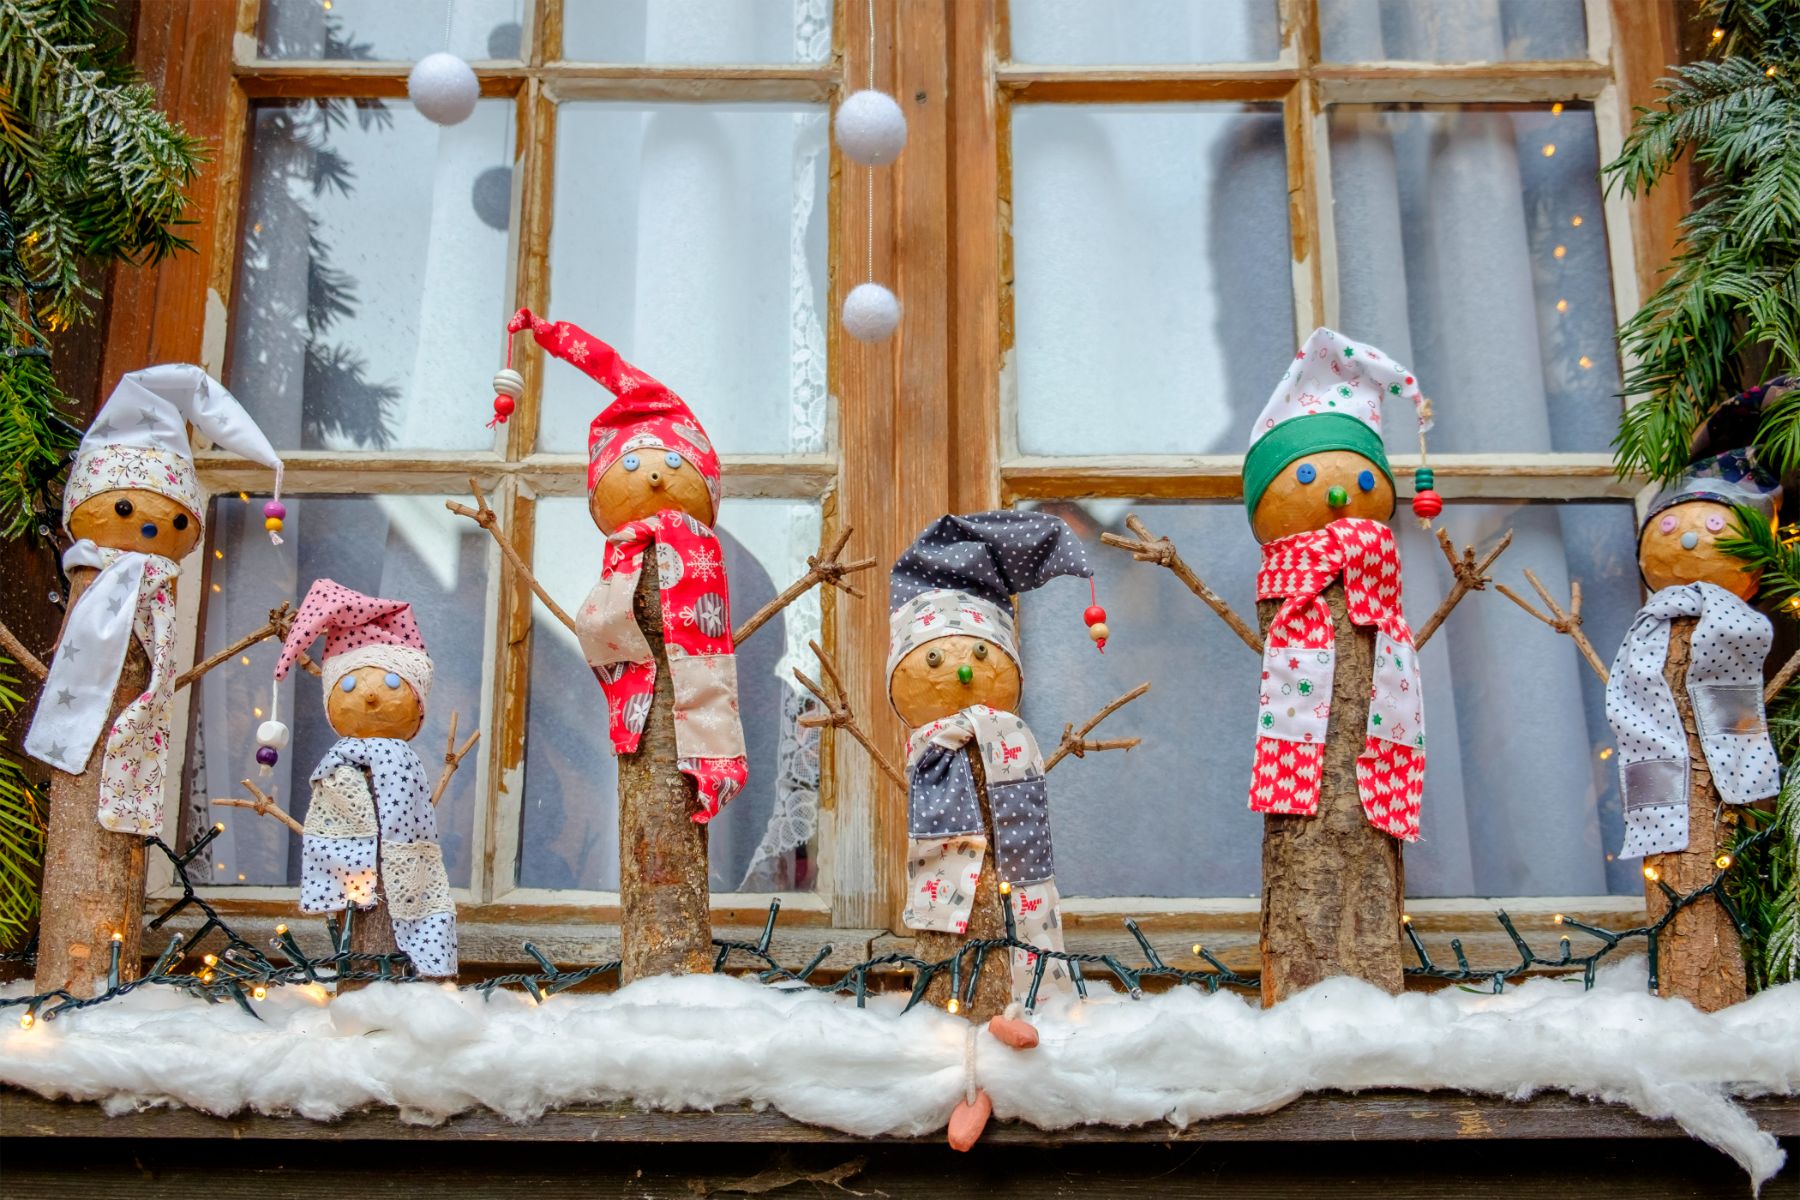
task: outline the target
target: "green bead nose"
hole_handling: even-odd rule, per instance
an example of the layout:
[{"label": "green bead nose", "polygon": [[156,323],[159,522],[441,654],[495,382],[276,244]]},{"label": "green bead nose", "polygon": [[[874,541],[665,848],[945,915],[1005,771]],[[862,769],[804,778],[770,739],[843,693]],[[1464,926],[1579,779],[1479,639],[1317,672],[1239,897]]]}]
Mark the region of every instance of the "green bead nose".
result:
[{"label": "green bead nose", "polygon": [[1346,506],[1348,502],[1348,496],[1346,490],[1341,486],[1333,486],[1327,491],[1327,504],[1334,509]]},{"label": "green bead nose", "polygon": [[960,682],[966,685],[972,683],[974,673],[972,668],[969,664],[965,663],[958,666],[956,674]]}]

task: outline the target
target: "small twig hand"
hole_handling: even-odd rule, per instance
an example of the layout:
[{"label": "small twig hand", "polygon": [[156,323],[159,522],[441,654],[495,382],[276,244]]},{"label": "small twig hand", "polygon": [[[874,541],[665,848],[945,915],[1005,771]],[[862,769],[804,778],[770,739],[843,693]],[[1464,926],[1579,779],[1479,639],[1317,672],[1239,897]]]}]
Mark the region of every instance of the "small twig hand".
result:
[{"label": "small twig hand", "polygon": [[456,740],[459,712],[453,711],[450,718],[446,748],[443,758],[445,769],[433,789],[430,799],[434,807],[439,803],[451,779],[459,767],[462,760],[472,749],[480,737],[480,729],[472,732],[459,749]]},{"label": "small twig hand", "polygon": [[861,598],[864,592],[845,581],[845,576],[864,570],[874,565],[875,559],[871,557],[844,564],[838,560],[853,531],[850,526],[845,526],[825,553],[808,557],[808,570],[801,578],[790,584],[743,623],[733,634],[734,645],[739,646],[774,616],[817,584],[834,587],[852,597]]},{"label": "small twig hand", "polygon": [[1101,540],[1105,544],[1130,551],[1137,560],[1166,567],[1233,630],[1247,646],[1260,656],[1263,651],[1262,639],[1225,601],[1196,575],[1182,558],[1168,537],[1154,537],[1135,514],[1128,514],[1125,524],[1137,537],[1131,538],[1109,532],[1101,533]]},{"label": "small twig hand", "polygon": [[1553,615],[1546,615],[1504,584],[1495,584],[1497,590],[1529,614],[1558,632],[1569,636],[1583,657],[1603,683],[1609,681],[1609,672],[1583,631],[1581,614],[1582,594],[1579,580],[1571,581],[1571,602],[1566,610],[1561,607],[1531,569],[1526,568],[1523,572],[1525,578]]},{"label": "small twig hand", "polygon": [[210,802],[216,806],[244,808],[263,816],[278,820],[296,834],[304,834],[304,825],[279,807],[272,795],[265,794],[246,778],[240,782],[256,799],[246,800],[235,798],[214,799]]},{"label": "small twig hand", "polygon": [[1496,546],[1477,562],[1473,546],[1466,546],[1459,558],[1447,533],[1441,527],[1437,532],[1438,543],[1451,569],[1455,582],[1438,608],[1419,630],[1415,638],[1415,648],[1421,649],[1457,605],[1469,592],[1484,590],[1492,578],[1488,572],[1492,565],[1511,544],[1513,531],[1508,529]]},{"label": "small twig hand", "polygon": [[825,708],[825,712],[805,714],[798,722],[803,728],[841,728],[858,741],[876,764],[894,783],[904,789],[907,784],[904,775],[895,768],[857,723],[835,664],[815,640],[810,645],[830,686],[830,692],[797,668],[794,672],[796,678]]},{"label": "small twig hand", "polygon": [[1065,726],[1059,745],[1046,760],[1043,768],[1046,774],[1067,756],[1084,757],[1086,753],[1113,750],[1129,750],[1141,744],[1142,738],[1089,739],[1085,736],[1114,712],[1147,693],[1152,685],[1147,681],[1104,706],[1077,730],[1072,723]]}]

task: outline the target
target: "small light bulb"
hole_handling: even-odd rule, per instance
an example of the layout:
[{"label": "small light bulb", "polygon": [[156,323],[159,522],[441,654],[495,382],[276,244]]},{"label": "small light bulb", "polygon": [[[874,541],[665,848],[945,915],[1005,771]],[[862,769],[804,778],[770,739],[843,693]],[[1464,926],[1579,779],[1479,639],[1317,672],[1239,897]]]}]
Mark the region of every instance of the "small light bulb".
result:
[{"label": "small light bulb", "polygon": [[278,924],[275,928],[275,932],[278,936],[285,935],[288,931],[288,926],[284,924]]},{"label": "small light bulb", "polygon": [[1559,299],[1556,303],[1555,308],[1558,313],[1567,313],[1569,306],[1568,301],[1566,299]]},{"label": "small light bulb", "polygon": [[215,559],[220,560],[224,558],[223,550],[215,549]]},{"label": "small light bulb", "polygon": [[216,594],[221,593],[222,589],[221,585],[217,583],[213,583],[211,586],[211,591]]},{"label": "small light bulb", "polygon": [[259,719],[263,717],[263,711],[261,707],[253,707],[253,715]]},{"label": "small light bulb", "polygon": [[1555,102],[1551,107],[1551,112],[1553,116],[1561,116],[1564,106],[1562,102]]},{"label": "small light bulb", "polygon": [[1609,760],[1615,752],[1613,747],[1605,747],[1600,750],[1598,756],[1601,761]]},{"label": "small light bulb", "polygon": [[1768,77],[1772,78],[1777,76],[1778,72],[1776,65],[1771,65],[1766,69],[1765,74]]},{"label": "small light bulb", "polygon": [[1715,27],[1711,32],[1711,41],[1717,42],[1723,39],[1726,31],[1721,27]]},{"label": "small light bulb", "polygon": [[1579,365],[1583,370],[1590,369],[1593,365],[1593,361],[1588,355],[1583,355],[1577,360]]},{"label": "small light bulb", "polygon": [[951,1015],[957,1014],[960,1010],[960,1005],[957,999],[953,998],[948,1001],[947,1010]]},{"label": "small light bulb", "polygon": [[1001,895],[1009,895],[1012,890],[1012,886],[1009,881],[1001,880],[998,885],[998,890]]},{"label": "small light bulb", "polygon": [[225,824],[221,821],[214,823],[214,831],[222,833],[225,829]]},{"label": "small light bulb", "polygon": [[240,665],[250,665],[250,660],[247,655],[240,656]]},{"label": "small light bulb", "polygon": [[1643,868],[1642,872],[1645,879],[1654,882],[1660,880],[1660,874],[1656,867],[1647,865]]},{"label": "small light bulb", "polygon": [[1542,155],[1547,158],[1555,156],[1556,151],[1556,147],[1554,143],[1546,143],[1542,148]]},{"label": "small light bulb", "polygon": [[209,953],[204,955],[202,961],[209,968],[216,965],[218,960],[216,955]]},{"label": "small light bulb", "polygon": [[1552,250],[1553,257],[1559,260],[1565,257],[1566,253],[1566,246],[1562,245],[1558,245]]},{"label": "small light bulb", "polygon": [[1578,214],[1572,217],[1570,222],[1572,227],[1580,227],[1583,223],[1583,217]]},{"label": "small light bulb", "polygon": [[1721,853],[1715,860],[1715,866],[1722,870],[1730,867],[1734,861],[1732,857],[1729,853]]},{"label": "small light bulb", "polygon": [[1412,923],[1412,919],[1409,914],[1403,914],[1401,918],[1403,925],[1409,925]]},{"label": "small light bulb", "polygon": [[267,993],[266,986],[258,985],[252,989],[252,998],[258,1001],[265,1000]]},{"label": "small light bulb", "polygon": [[1192,952],[1195,957],[1201,956],[1203,948],[1199,942],[1192,945]]},{"label": "small light bulb", "polygon": [[123,934],[119,931],[114,931],[111,935],[111,940],[115,942],[123,942]]},{"label": "small light bulb", "polygon": [[36,1020],[34,1014],[30,1012],[26,1012],[20,1019],[19,1024],[22,1029],[28,1030],[32,1028]]},{"label": "small light bulb", "polygon": [[1556,913],[1553,917],[1553,924],[1560,925],[1564,923],[1565,917],[1563,913]]}]

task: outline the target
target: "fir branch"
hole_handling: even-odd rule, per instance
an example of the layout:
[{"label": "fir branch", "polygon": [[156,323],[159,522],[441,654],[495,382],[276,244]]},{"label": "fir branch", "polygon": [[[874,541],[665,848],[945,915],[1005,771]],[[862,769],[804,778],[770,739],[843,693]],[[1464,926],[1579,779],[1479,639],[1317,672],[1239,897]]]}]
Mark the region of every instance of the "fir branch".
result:
[{"label": "fir branch", "polygon": [[[8,754],[0,753],[0,949],[10,948],[25,939],[36,917],[39,896],[38,871],[43,849],[46,807],[44,801],[25,775],[23,765]],[[11,672],[12,660],[0,657],[0,714],[10,718],[23,706],[24,698],[15,688],[18,681]]]}]

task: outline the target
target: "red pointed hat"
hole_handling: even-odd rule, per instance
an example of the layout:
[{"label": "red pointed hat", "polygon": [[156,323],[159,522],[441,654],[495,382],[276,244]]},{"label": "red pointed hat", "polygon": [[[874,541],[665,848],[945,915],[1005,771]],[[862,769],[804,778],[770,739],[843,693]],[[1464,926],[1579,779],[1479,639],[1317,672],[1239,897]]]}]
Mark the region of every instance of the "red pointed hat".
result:
[{"label": "red pointed hat", "polygon": [[430,689],[434,670],[409,603],[366,595],[329,579],[318,579],[312,584],[297,613],[273,673],[279,681],[321,634],[326,638],[321,680],[327,691],[346,675],[362,666],[379,666],[409,682],[422,705]]},{"label": "red pointed hat", "polygon": [[519,332],[529,325],[538,344],[553,355],[576,366],[617,398],[591,422],[588,441],[589,463],[587,479],[590,493],[602,474],[626,453],[650,449],[678,454],[705,478],[716,518],[720,499],[720,465],[718,455],[699,421],[684,401],[665,385],[624,360],[613,347],[570,322],[548,322],[521,307],[508,324],[509,332]]}]

